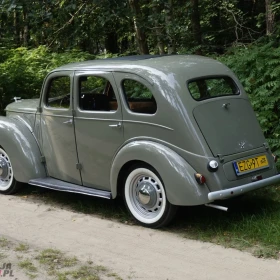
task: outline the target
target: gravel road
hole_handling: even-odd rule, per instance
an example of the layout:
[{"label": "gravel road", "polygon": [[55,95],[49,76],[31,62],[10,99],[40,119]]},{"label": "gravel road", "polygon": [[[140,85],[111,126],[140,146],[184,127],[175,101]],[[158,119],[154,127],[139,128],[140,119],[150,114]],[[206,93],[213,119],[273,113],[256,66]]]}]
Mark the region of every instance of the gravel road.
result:
[{"label": "gravel road", "polygon": [[[267,260],[255,258],[249,254],[232,249],[228,249],[212,244],[189,240],[171,233],[134,226],[127,225],[89,215],[63,210],[58,207],[35,203],[21,197],[9,196],[0,196],[0,235],[21,242],[25,242],[37,248],[54,248],[75,256],[84,261],[90,259],[97,264],[108,267],[114,271],[123,279],[143,279],[160,280],[164,279],[213,280],[221,279],[234,280],[255,280],[262,279],[269,280],[280,279],[280,262],[275,260]],[[21,277],[19,280],[29,279]]]}]

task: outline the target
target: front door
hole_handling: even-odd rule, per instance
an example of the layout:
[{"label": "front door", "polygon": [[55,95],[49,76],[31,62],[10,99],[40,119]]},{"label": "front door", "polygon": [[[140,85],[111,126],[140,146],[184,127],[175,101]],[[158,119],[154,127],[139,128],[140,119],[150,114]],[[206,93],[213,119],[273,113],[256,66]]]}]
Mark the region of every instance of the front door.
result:
[{"label": "front door", "polygon": [[76,72],[74,80],[75,85],[74,100],[75,115],[74,118],[75,132],[77,145],[78,157],[81,164],[81,173],[82,181],[84,186],[106,190],[110,190],[110,169],[114,156],[123,142],[123,131],[121,106],[115,83],[112,74],[108,72]]},{"label": "front door", "polygon": [[46,159],[46,163],[49,176],[61,180],[81,185],[81,178],[77,163],[78,163],[75,139],[73,117],[73,102],[71,89],[71,85],[73,81],[73,71],[64,71],[51,74],[47,79],[44,88],[42,103],[41,127],[42,129],[42,141],[43,153]]}]

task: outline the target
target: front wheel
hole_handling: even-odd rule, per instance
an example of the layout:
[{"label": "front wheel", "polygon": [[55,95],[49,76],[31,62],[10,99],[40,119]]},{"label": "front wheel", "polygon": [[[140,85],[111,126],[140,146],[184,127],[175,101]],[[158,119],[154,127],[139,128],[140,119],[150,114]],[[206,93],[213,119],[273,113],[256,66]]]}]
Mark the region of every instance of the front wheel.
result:
[{"label": "front wheel", "polygon": [[14,177],[12,165],[8,155],[1,147],[0,150],[0,194],[12,194],[16,192],[20,186],[20,183],[16,181]]},{"label": "front wheel", "polygon": [[171,222],[172,219],[176,213],[177,207],[169,203],[166,197],[164,186],[158,174],[152,167],[145,165],[138,165],[133,167],[128,171],[124,187],[124,194],[126,206],[133,217],[139,223],[144,226],[152,228],[158,228],[166,225]]}]

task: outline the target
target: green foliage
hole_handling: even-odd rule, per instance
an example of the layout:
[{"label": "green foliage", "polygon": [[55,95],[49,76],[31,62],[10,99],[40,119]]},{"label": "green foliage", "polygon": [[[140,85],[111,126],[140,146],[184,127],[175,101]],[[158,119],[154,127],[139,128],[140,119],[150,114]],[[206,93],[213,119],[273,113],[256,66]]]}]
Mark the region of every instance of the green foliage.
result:
[{"label": "green foliage", "polygon": [[241,81],[250,98],[258,119],[268,141],[273,151],[278,155],[280,155],[280,81],[280,47],[272,41],[271,42],[261,43],[235,48],[232,52],[219,58],[233,70]]},{"label": "green foliage", "polygon": [[11,102],[12,98],[16,96],[26,99],[27,98],[34,98],[39,97],[43,81],[47,73],[52,69],[70,62],[82,61],[93,58],[93,56],[83,52],[75,51],[60,53],[51,53],[46,47],[42,46],[35,49],[29,50],[25,48],[20,48],[8,50],[0,50],[0,113],[2,113],[7,104]]},{"label": "green foliage", "polygon": [[133,80],[125,79],[127,80],[124,80],[123,84],[127,98],[138,99],[151,99],[153,96],[149,89],[145,86],[137,81]]}]

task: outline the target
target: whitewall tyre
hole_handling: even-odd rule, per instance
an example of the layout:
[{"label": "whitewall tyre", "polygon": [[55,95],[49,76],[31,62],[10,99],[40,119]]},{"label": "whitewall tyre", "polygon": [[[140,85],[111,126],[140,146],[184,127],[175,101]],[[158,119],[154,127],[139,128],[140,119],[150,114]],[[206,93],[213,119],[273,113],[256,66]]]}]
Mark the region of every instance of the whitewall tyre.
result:
[{"label": "whitewall tyre", "polygon": [[14,176],[13,169],[10,159],[8,155],[5,151],[4,149],[0,148],[0,194],[12,194],[16,192],[20,186],[20,183],[15,180]]},{"label": "whitewall tyre", "polygon": [[144,226],[152,228],[158,228],[166,225],[171,222],[172,219],[176,213],[177,207],[169,203],[167,199],[165,189],[162,181],[156,171],[150,166],[142,164],[144,165],[137,165],[130,168],[125,179],[124,190],[124,196],[126,205],[133,218],[139,223]]}]

